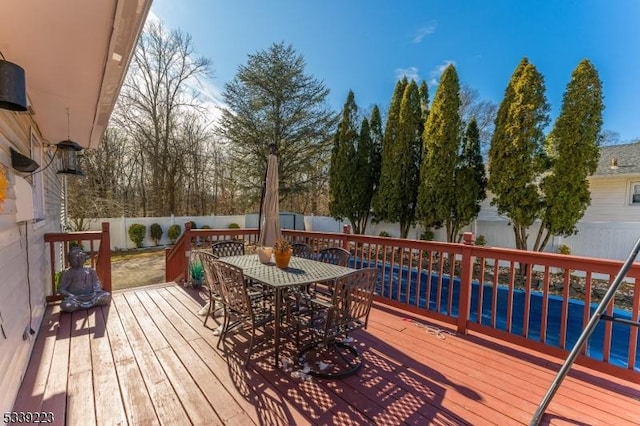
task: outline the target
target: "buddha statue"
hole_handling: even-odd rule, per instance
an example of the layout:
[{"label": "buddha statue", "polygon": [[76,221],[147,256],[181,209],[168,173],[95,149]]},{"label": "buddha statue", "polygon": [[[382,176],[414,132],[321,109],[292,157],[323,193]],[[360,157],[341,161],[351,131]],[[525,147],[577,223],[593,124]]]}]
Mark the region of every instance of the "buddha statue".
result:
[{"label": "buddha statue", "polygon": [[87,309],[94,306],[110,304],[111,294],[103,290],[95,269],[83,266],[87,256],[80,247],[73,247],[69,252],[67,257],[70,267],[62,273],[58,288],[58,293],[65,297],[61,303],[61,310],[68,312],[72,312],[83,309]]}]

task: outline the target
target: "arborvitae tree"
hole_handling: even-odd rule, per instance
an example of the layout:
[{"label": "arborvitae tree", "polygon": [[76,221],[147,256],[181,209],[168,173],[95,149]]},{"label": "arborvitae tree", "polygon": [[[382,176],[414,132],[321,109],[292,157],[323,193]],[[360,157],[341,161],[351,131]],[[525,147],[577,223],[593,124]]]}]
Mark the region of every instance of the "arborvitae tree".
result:
[{"label": "arborvitae tree", "polygon": [[[398,222],[400,226],[400,238],[406,238],[410,227],[415,221],[415,214],[420,160],[421,162],[421,137],[420,133],[421,119],[421,109],[420,98],[417,85],[414,80],[407,84],[406,78],[397,83],[384,137],[383,148],[382,171],[379,190],[376,194],[379,210],[384,214],[376,217],[389,222]],[[397,103],[400,88],[402,92],[401,102]]]},{"label": "arborvitae tree", "polygon": [[547,160],[544,150],[544,129],[549,121],[549,106],[546,100],[544,78],[527,59],[523,58],[513,74],[505,91],[505,95],[498,110],[489,155],[489,171],[488,188],[495,195],[492,204],[497,206],[498,213],[506,215],[511,222],[515,235],[515,244],[518,249],[527,250],[528,229],[542,213],[544,202],[539,186],[541,176],[547,168]]},{"label": "arborvitae tree", "polygon": [[375,184],[374,179],[375,174],[373,149],[369,122],[367,118],[363,118],[357,143],[357,147],[355,157],[352,161],[353,169],[353,173],[348,183],[351,195],[351,210],[347,216],[354,227],[354,233],[360,234],[364,234],[369,219],[374,188]]},{"label": "arborvitae tree", "polygon": [[419,96],[420,100],[421,118],[421,122],[422,128],[420,134],[422,135],[427,118],[428,118],[429,108],[428,87],[425,81],[423,80],[420,85],[418,89]]},{"label": "arborvitae tree", "polygon": [[398,184],[398,168],[396,165],[396,159],[398,155],[395,145],[398,133],[400,108],[405,89],[408,83],[406,78],[397,82],[395,88],[388,114],[383,139],[382,148],[381,171],[379,184],[374,196],[373,205],[374,215],[377,221],[382,221],[393,222],[397,221],[398,212],[401,208],[399,199],[396,192],[396,188]]},{"label": "arborvitae tree", "polygon": [[[381,170],[383,138],[382,123],[380,112],[378,106],[374,104],[369,121],[370,135],[371,139],[372,151],[371,155],[372,169],[374,172],[372,178],[374,185],[374,195],[379,185]],[[373,197],[372,202],[373,204]]]},{"label": "arborvitae tree", "polygon": [[351,210],[351,180],[355,172],[354,161],[353,163],[358,136],[357,122],[358,108],[355,102],[354,92],[349,91],[347,98],[342,111],[341,119],[338,125],[338,130],[334,138],[334,144],[330,161],[329,182],[329,210],[331,215],[335,218],[340,220],[345,217],[348,217]]},{"label": "arborvitae tree", "polygon": [[599,158],[599,141],[603,121],[602,112],[604,108],[601,82],[597,71],[591,63],[585,59],[574,70],[563,97],[561,111],[547,140],[547,149],[552,160],[551,173],[543,179],[542,188],[546,198],[546,207],[542,220],[543,225],[540,229],[536,243],[539,250],[543,250],[551,235],[569,236],[576,233],[576,224],[582,217],[591,200],[587,177],[595,172]]},{"label": "arborvitae tree", "polygon": [[486,197],[486,176],[485,169],[481,152],[481,145],[480,130],[474,117],[467,127],[463,141],[462,151],[458,165],[456,169],[455,184],[455,204],[452,216],[452,232],[450,237],[460,236],[459,231],[477,217],[480,210],[480,204]]},{"label": "arborvitae tree", "polygon": [[461,138],[461,121],[460,116],[459,81],[454,65],[449,65],[443,73],[430,111],[425,126],[423,135],[424,155],[420,171],[420,184],[418,200],[418,216],[423,222],[426,228],[443,225],[446,227],[448,241],[454,241],[457,232],[455,214],[457,207],[455,177]]}]

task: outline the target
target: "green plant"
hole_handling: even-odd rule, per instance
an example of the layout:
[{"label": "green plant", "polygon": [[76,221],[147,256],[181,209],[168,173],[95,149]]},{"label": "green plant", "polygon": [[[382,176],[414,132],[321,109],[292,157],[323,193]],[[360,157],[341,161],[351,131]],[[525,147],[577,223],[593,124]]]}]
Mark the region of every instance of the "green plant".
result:
[{"label": "green plant", "polygon": [[128,230],[128,234],[131,240],[133,241],[137,248],[141,248],[143,245],[143,241],[145,237],[146,231],[146,226],[139,224],[132,224]]},{"label": "green plant", "polygon": [[63,271],[56,271],[54,277],[54,284],[55,292],[57,295],[58,289],[58,288]]},{"label": "green plant", "polygon": [[485,246],[487,244],[486,237],[483,235],[478,235],[475,240],[475,245],[481,246]]},{"label": "green plant", "polygon": [[[211,236],[207,236],[203,238],[204,242],[209,243],[212,241],[212,237]],[[204,225],[200,228],[203,229],[212,229],[211,226],[207,225]]]},{"label": "green plant", "polygon": [[171,244],[174,244],[180,235],[182,231],[180,225],[177,224],[173,224],[168,228],[167,235],[169,239]]},{"label": "green plant", "polygon": [[159,242],[162,237],[163,231],[161,226],[157,223],[154,223],[150,225],[150,235],[153,240],[155,245],[159,245]]},{"label": "green plant", "polygon": [[240,228],[239,224],[235,223],[230,223],[228,227],[230,229],[238,229]]},{"label": "green plant", "polygon": [[433,231],[434,230],[428,229],[424,231],[423,231],[421,235],[420,236],[420,240],[430,241],[434,240],[435,235]]},{"label": "green plant", "polygon": [[191,278],[193,285],[201,285],[203,281],[204,277],[204,269],[202,263],[199,261],[195,261],[190,264],[190,270]]},{"label": "green plant", "polygon": [[558,252],[559,254],[570,255],[571,253],[571,249],[568,245],[564,244],[563,244],[558,247]]},{"label": "green plant", "polygon": [[384,237],[391,237],[391,234],[389,232],[385,231],[381,231],[379,234],[379,236]]},{"label": "green plant", "polygon": [[197,229],[197,226],[195,222],[194,221],[190,221],[191,229]]},{"label": "green plant", "polygon": [[273,245],[274,252],[284,252],[288,251],[291,247],[290,243],[286,240],[282,239],[275,241],[274,246]]}]

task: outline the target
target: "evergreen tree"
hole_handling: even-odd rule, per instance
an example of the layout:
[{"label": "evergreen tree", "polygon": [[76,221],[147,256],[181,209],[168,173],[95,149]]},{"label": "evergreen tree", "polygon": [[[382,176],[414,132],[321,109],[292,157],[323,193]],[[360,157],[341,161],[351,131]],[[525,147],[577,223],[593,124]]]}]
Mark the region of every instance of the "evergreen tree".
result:
[{"label": "evergreen tree", "polygon": [[452,232],[450,237],[458,236],[461,229],[477,217],[480,210],[480,204],[486,197],[486,176],[485,169],[481,152],[481,144],[480,131],[475,118],[472,118],[466,130],[463,141],[462,150],[459,163],[456,169],[455,184],[455,204],[452,216]]},{"label": "evergreen tree", "polygon": [[[369,121],[370,135],[371,139],[372,151],[371,153],[372,157],[371,161],[372,165],[373,174],[372,178],[374,186],[374,195],[379,185],[381,170],[382,154],[383,138],[384,136],[382,128],[382,122],[380,112],[378,106],[374,104]],[[373,196],[372,198],[372,204],[373,202]]]},{"label": "evergreen tree", "polygon": [[[585,59],[574,70],[563,97],[561,111],[547,140],[547,148],[552,160],[551,173],[544,178],[542,186],[546,199],[546,207],[543,217],[543,226],[538,236],[540,250],[544,249],[551,235],[569,236],[576,233],[576,224],[582,217],[591,200],[587,177],[595,172],[598,163],[600,134],[603,122],[602,113],[604,108],[601,82],[597,71],[591,63]],[[542,235],[542,229],[546,230],[546,235]]]},{"label": "evergreen tree", "polygon": [[225,84],[223,95],[225,105],[217,129],[221,137],[230,144],[228,153],[231,163],[227,168],[229,172],[243,178],[237,180],[237,192],[247,206],[258,206],[270,145],[275,142],[279,159],[279,185],[281,202],[295,195],[307,194],[325,178],[326,168],[317,166],[328,162],[331,150],[331,138],[338,117],[328,106],[326,101],[329,91],[321,80],[305,73],[305,60],[292,47],[281,42],[273,44],[267,49],[248,56],[247,65],[241,65],[234,79]]},{"label": "evergreen tree", "polygon": [[399,206],[400,202],[395,191],[399,179],[397,178],[398,172],[395,161],[398,154],[396,153],[395,144],[398,132],[400,107],[405,88],[408,83],[406,77],[396,83],[388,114],[383,137],[381,163],[381,168],[379,184],[374,196],[373,205],[374,215],[377,221],[382,221],[393,222],[397,221]]},{"label": "evergreen tree", "polygon": [[[398,222],[400,226],[400,238],[406,238],[410,227],[415,221],[415,214],[422,146],[420,130],[422,112],[418,87],[414,80],[407,84],[406,77],[396,85],[396,91],[393,98],[383,142],[382,172],[379,189],[376,193],[378,205],[383,207],[377,211],[383,212],[385,216],[377,216],[388,222]],[[403,93],[397,105],[401,89]]]},{"label": "evergreen tree", "polygon": [[461,139],[460,101],[459,96],[460,85],[456,71],[453,65],[449,65],[443,73],[430,111],[425,126],[423,135],[424,155],[420,171],[420,184],[418,200],[418,217],[423,221],[425,228],[444,225],[446,228],[448,241],[453,241],[457,231],[455,223],[456,207],[456,170]]},{"label": "evergreen tree", "polygon": [[338,130],[334,138],[334,144],[330,161],[329,182],[329,212],[336,219],[340,220],[345,217],[349,217],[351,210],[351,187],[355,169],[353,160],[355,155],[355,149],[358,137],[357,120],[358,108],[355,102],[355,97],[353,92],[349,91],[348,95],[342,110],[341,120],[338,125]]},{"label": "evergreen tree", "polygon": [[371,205],[375,184],[374,177],[376,173],[374,169],[374,156],[369,122],[367,118],[363,118],[357,143],[357,147],[355,157],[352,161],[353,167],[353,173],[348,182],[351,194],[351,210],[347,216],[352,224],[354,229],[354,233],[361,234],[365,232],[369,218],[371,209]]},{"label": "evergreen tree", "polygon": [[499,107],[489,153],[489,171],[488,188],[495,195],[492,204],[497,206],[498,213],[506,215],[511,221],[515,236],[515,244],[518,249],[527,250],[528,229],[541,214],[543,207],[543,198],[538,186],[541,176],[547,169],[547,161],[544,149],[544,129],[549,121],[549,106],[546,101],[544,80],[533,64],[529,63],[528,58],[523,58],[515,70],[505,91],[505,95]]}]

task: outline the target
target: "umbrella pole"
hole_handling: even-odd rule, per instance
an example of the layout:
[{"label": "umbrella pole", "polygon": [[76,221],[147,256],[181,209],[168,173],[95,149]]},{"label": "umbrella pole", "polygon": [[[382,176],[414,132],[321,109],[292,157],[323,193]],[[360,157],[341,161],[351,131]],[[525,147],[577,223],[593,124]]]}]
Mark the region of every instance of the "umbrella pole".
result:
[{"label": "umbrella pole", "polygon": [[[268,158],[267,161],[263,181],[261,195],[259,210],[258,225],[258,241],[260,240],[261,234],[261,221],[263,213],[263,205],[266,189],[266,184],[268,169]],[[272,142],[269,146],[270,151],[268,155],[274,154],[275,156],[276,150],[276,144]]]}]

